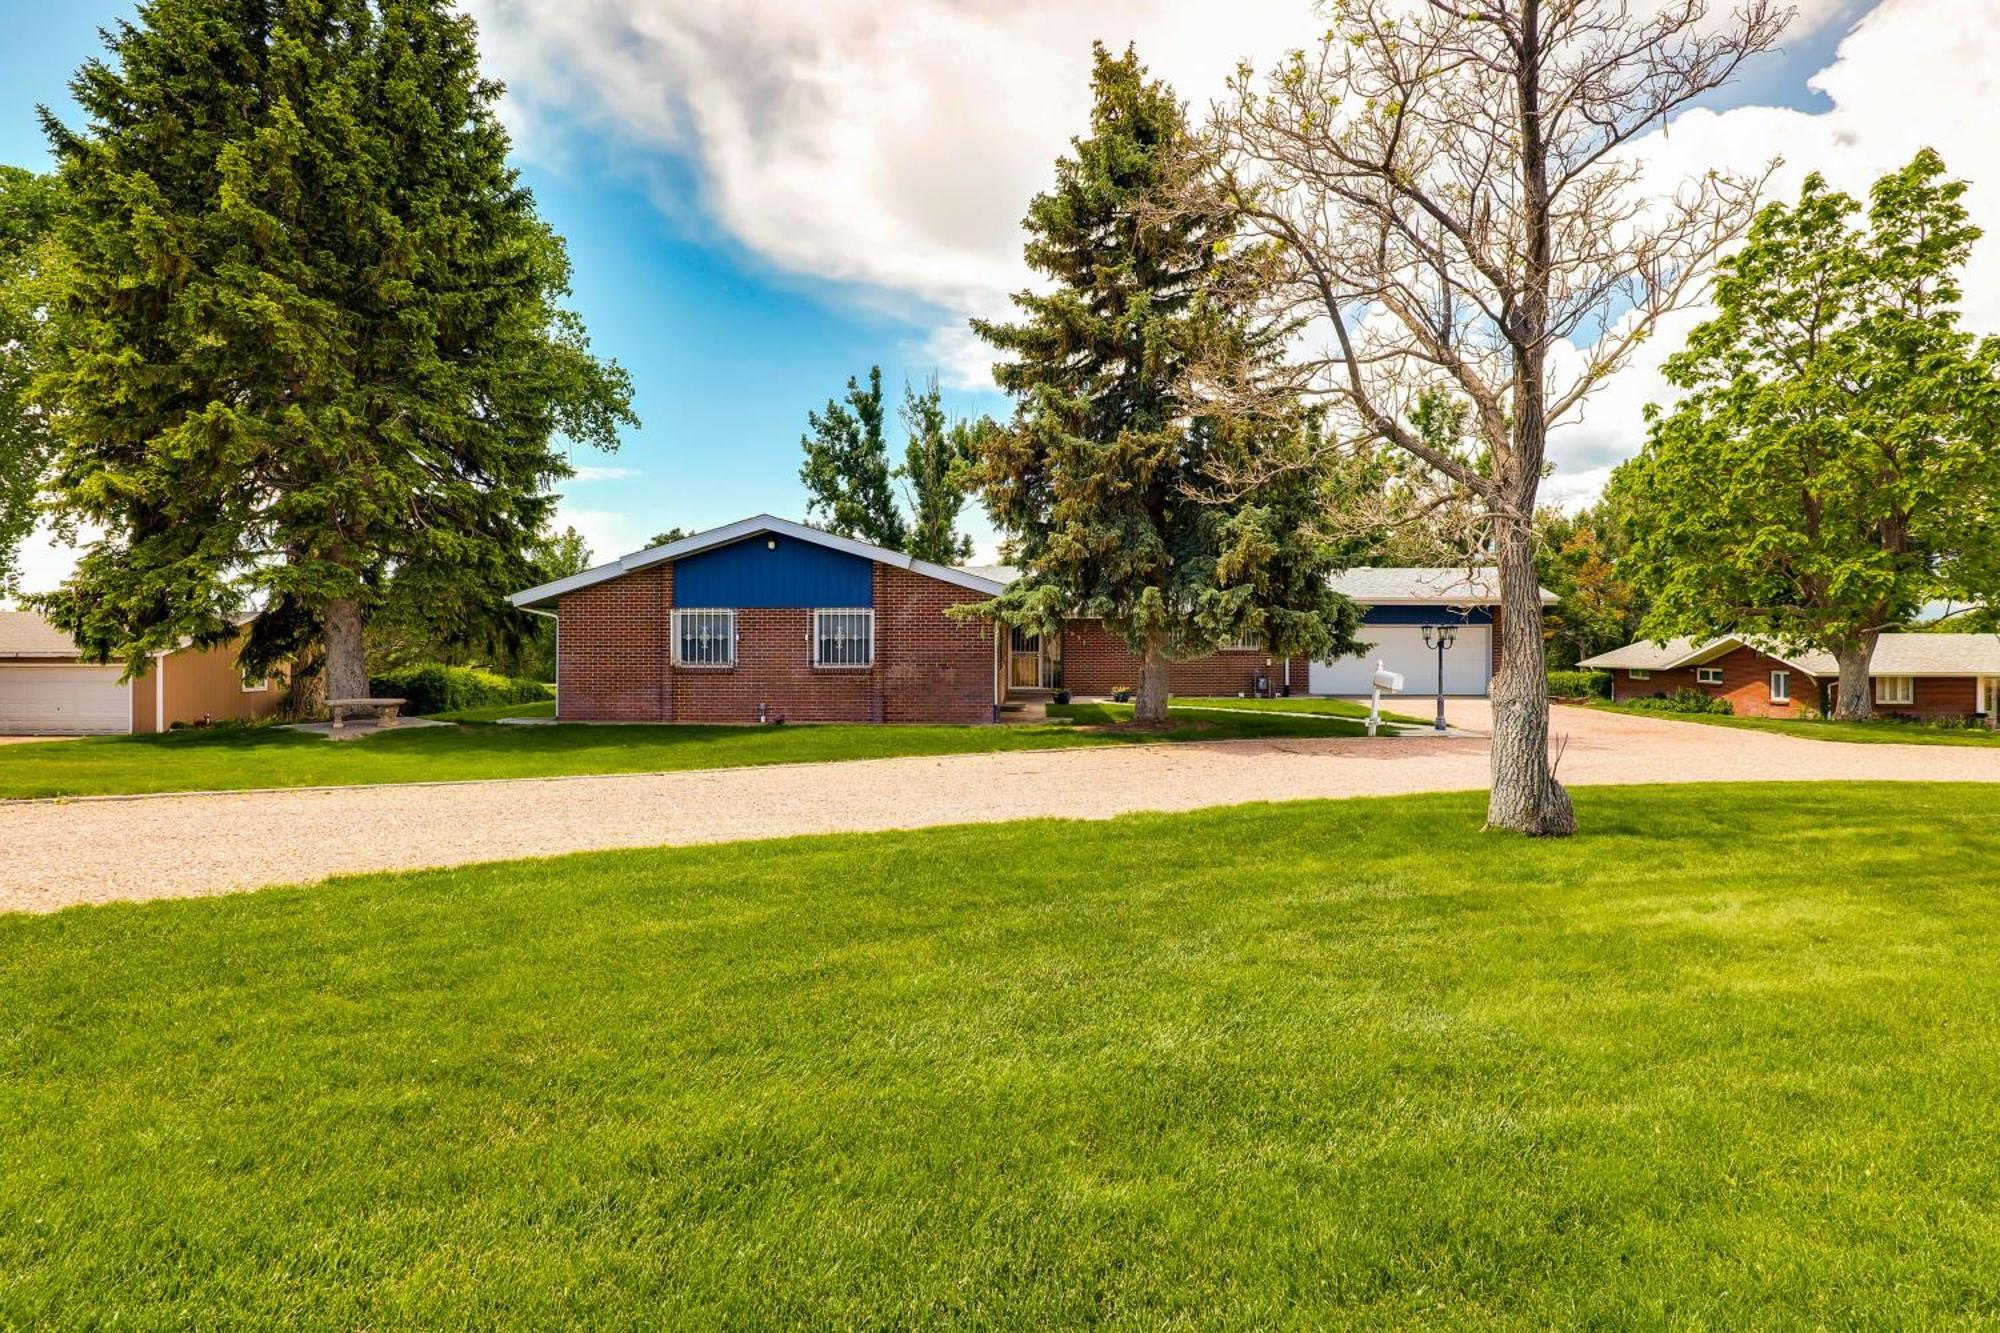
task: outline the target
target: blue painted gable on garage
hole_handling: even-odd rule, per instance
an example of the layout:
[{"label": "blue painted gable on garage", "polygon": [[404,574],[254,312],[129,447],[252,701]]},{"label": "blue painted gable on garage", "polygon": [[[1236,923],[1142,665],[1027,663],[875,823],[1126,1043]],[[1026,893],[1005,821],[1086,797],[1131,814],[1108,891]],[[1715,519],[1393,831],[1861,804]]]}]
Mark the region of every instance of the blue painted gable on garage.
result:
[{"label": "blue painted gable on garage", "polygon": [[866,558],[786,536],[766,533],[682,558],[674,566],[674,604],[683,607],[736,608],[856,608],[873,606],[873,562]]},{"label": "blue painted gable on garage", "polygon": [[1491,609],[1487,607],[1458,607],[1411,605],[1364,605],[1362,619],[1364,625],[1417,625],[1445,623],[1484,625],[1492,623]]}]

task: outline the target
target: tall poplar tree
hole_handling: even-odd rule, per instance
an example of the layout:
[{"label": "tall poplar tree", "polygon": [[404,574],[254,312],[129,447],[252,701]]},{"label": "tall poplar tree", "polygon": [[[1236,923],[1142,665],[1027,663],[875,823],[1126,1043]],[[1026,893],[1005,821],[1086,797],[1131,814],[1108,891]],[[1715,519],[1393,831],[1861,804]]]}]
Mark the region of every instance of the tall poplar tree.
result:
[{"label": "tall poplar tree", "polygon": [[485,619],[508,588],[522,585],[566,466],[556,438],[614,448],[619,423],[632,421],[625,373],[591,356],[581,322],[566,309],[568,258],[507,161],[509,141],[493,110],[502,89],[479,75],[474,24],[445,0],[154,0],[107,32],[108,54],[83,66],[71,87],[88,120],[74,130],[42,112],[71,203],[59,233],[67,264],[62,345],[40,387],[60,437],[53,485],[69,516],[104,530],[45,609],[91,653],[142,669],[147,654],[182,641],[224,642],[247,611],[262,608],[242,652],[250,673],[323,645],[329,696],[367,693],[363,623],[387,598],[443,636]]},{"label": "tall poplar tree", "polygon": [[1154,724],[1166,720],[1168,660],[1204,655],[1234,640],[1259,637],[1274,654],[1354,652],[1355,610],[1326,586],[1334,552],[1314,535],[1321,497],[1309,472],[1277,470],[1248,491],[1228,484],[1272,435],[1308,429],[1310,422],[1262,414],[1208,416],[1189,388],[1198,366],[1274,358],[1276,334],[1251,329],[1224,295],[1238,220],[1220,194],[1199,194],[1200,147],[1171,88],[1149,77],[1131,48],[1118,57],[1095,47],[1091,128],[1056,165],[1056,184],[1029,204],[1025,258],[1051,281],[1048,291],[1016,294],[1017,322],[974,321],[978,334],[1009,357],[993,373],[1017,404],[1011,425],[984,434],[975,444],[974,478],[1024,574],[1003,596],[979,609],[1007,623],[1048,633],[1071,614],[1099,619],[1139,657],[1134,721]]},{"label": "tall poplar tree", "polygon": [[900,413],[907,433],[905,461],[896,473],[905,488],[911,514],[905,550],[916,558],[942,564],[959,564],[972,555],[971,538],[957,531],[957,521],[968,498],[965,475],[977,437],[994,426],[989,418],[951,420],[943,407],[940,381],[932,375],[921,392],[907,385]]},{"label": "tall poplar tree", "polygon": [[808,516],[817,518],[832,532],[901,551],[908,537],[908,526],[896,503],[884,430],[885,410],[880,365],[869,368],[867,387],[851,376],[843,400],[829,400],[823,412],[809,413],[809,432],[800,441],[805,456],[799,475],[808,492]]}]

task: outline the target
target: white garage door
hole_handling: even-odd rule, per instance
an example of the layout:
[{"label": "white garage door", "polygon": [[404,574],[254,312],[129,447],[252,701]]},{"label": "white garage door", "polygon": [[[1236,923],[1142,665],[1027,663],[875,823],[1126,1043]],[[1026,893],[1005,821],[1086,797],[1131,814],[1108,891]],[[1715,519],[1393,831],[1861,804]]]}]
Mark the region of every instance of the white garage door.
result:
[{"label": "white garage door", "polygon": [[[1374,645],[1361,656],[1311,664],[1310,689],[1313,694],[1367,695],[1378,660],[1389,670],[1404,674],[1407,694],[1432,695],[1437,690],[1437,651],[1425,647],[1420,626],[1362,625],[1358,638]],[[1491,673],[1491,627],[1482,625],[1459,626],[1453,646],[1444,653],[1444,689],[1450,695],[1486,695]]]},{"label": "white garage door", "polygon": [[119,683],[120,667],[65,664],[35,665],[15,663],[0,665],[0,734],[67,734],[122,733],[130,731],[129,688]]}]

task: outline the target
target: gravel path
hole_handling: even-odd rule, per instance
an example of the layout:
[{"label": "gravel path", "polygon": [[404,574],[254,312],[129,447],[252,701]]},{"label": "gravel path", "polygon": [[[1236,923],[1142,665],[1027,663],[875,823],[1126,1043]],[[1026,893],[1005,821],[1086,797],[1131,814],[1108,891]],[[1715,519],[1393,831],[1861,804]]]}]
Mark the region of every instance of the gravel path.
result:
[{"label": "gravel path", "polygon": [[[419,868],[581,851],[1055,816],[1089,818],[1265,800],[1397,794],[1482,788],[1487,777],[1487,742],[1471,737],[1185,743],[563,779],[0,804],[0,910],[46,911],[81,903],[212,894],[354,872]],[[1847,744],[1561,708],[1552,729],[1566,741],[1559,774],[1571,784],[1658,782],[1867,779],[2000,782],[2000,748]],[[1457,705],[1453,723],[1481,731],[1489,720],[1482,702]]]}]

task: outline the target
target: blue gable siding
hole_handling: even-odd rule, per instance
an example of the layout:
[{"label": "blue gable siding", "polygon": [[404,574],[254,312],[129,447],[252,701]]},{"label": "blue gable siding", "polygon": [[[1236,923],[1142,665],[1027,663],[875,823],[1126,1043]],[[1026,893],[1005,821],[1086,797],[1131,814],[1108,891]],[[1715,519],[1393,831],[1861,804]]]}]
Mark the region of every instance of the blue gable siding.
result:
[{"label": "blue gable siding", "polygon": [[857,608],[873,606],[873,562],[865,558],[784,536],[762,534],[678,560],[674,568],[674,601],[677,606],[723,608]]},{"label": "blue gable siding", "polygon": [[1491,609],[1486,607],[1460,608],[1440,606],[1387,605],[1363,605],[1363,623],[1367,625],[1420,625],[1447,622],[1481,625],[1492,623]]}]

